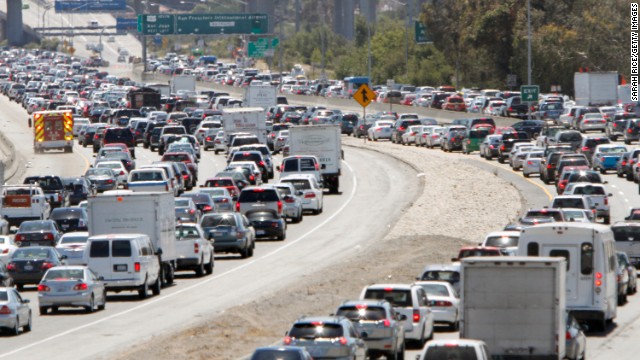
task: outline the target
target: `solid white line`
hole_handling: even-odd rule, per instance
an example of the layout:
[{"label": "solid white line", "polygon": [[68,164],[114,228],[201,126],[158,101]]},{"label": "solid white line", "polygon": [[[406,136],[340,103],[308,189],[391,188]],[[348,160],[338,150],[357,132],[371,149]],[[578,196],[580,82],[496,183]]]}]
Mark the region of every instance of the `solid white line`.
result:
[{"label": "solid white line", "polygon": [[81,326],[77,327],[49,337],[0,355],[0,358],[5,358],[14,354],[59,338],[78,331],[107,321],[173,297],[201,286],[215,280],[228,275],[251,265],[260,260],[264,259],[277,253],[302,240],[325,225],[339,215],[354,198],[357,187],[357,180],[352,167],[345,161],[342,162],[351,170],[353,181],[352,192],[347,200],[335,213],[313,228],[295,240],[287,243],[287,244],[257,259],[254,259],[235,268],[214,276],[170,294],[149,300],[144,303],[134,307]]}]

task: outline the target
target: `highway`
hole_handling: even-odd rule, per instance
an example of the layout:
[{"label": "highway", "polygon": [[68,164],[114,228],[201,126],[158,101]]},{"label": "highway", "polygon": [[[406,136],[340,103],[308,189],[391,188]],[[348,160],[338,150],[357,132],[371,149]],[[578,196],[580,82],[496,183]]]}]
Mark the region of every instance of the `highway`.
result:
[{"label": "highway", "polygon": [[[243,261],[227,256],[217,257],[214,275],[200,279],[192,278],[190,274],[180,276],[176,285],[163,291],[161,296],[140,302],[132,292],[110,296],[106,311],[88,315],[73,312],[43,317],[36,314],[36,293],[32,288],[23,292],[32,302],[34,313],[34,332],[14,338],[4,338],[0,358],[14,359],[41,358],[59,359],[108,357],[111,353],[152,337],[188,327],[191,320],[196,320],[207,314],[220,313],[233,306],[259,298],[263,293],[283,289],[303,276],[347,256],[358,245],[364,245],[375,240],[384,230],[382,224],[353,219],[395,218],[411,200],[411,195],[420,188],[414,170],[391,158],[363,150],[347,148],[345,152],[345,169],[341,185],[343,192],[341,196],[327,196],[324,213],[317,216],[306,216],[302,224],[290,226],[285,242],[259,242],[253,259]],[[1,96],[0,105],[5,109],[1,131],[14,142],[25,163],[20,176],[52,173],[69,176],[82,174],[92,161],[92,151],[75,145],[73,154],[51,152],[36,156],[31,149],[32,137],[26,122],[27,114],[20,106]],[[587,351],[589,357],[596,359],[637,359],[633,338],[639,334],[637,321],[640,317],[640,295],[630,296],[628,304],[618,308],[618,318],[605,334],[589,333]],[[506,166],[479,158],[477,154],[467,155],[424,149],[425,154],[465,161],[490,172],[496,169],[499,176],[512,182],[524,195],[527,207],[544,207],[555,193],[555,188],[544,184],[535,177],[526,179]],[[610,174],[606,177],[612,212],[612,222],[623,219],[631,207],[639,206],[638,185]],[[104,56],[113,66],[107,71],[117,74],[131,74],[131,65],[116,63],[118,46],[127,47],[131,54],[139,54],[139,43],[132,35],[116,38],[116,43],[107,43],[103,37]],[[47,14],[47,25],[56,26],[82,22],[83,27],[89,19],[95,19],[106,26],[115,24],[113,17],[105,14],[62,16],[50,10]],[[223,166],[223,157],[204,152],[200,167],[200,180],[212,175]],[[336,100],[296,97],[296,103],[332,105],[344,105],[344,100]],[[78,56],[89,56],[84,46],[86,42],[98,43],[98,37],[79,37],[74,40]],[[138,147],[138,165],[145,164],[157,159],[159,155]],[[25,22],[33,21],[43,14],[33,1],[24,15]],[[370,207],[372,193],[377,195],[376,202],[390,204],[384,207]],[[415,108],[394,106],[397,112],[415,112]],[[437,332],[436,338],[456,337],[454,333]],[[313,263],[301,261],[302,255],[314,254]],[[412,350],[406,354],[408,359],[414,358],[418,351]],[[354,101],[348,110],[361,110]],[[348,230],[350,237],[339,236]],[[380,143],[380,149],[391,145]],[[368,176],[372,171],[380,176]],[[227,91],[231,88],[214,86]],[[474,174],[468,174],[471,182]]]}]

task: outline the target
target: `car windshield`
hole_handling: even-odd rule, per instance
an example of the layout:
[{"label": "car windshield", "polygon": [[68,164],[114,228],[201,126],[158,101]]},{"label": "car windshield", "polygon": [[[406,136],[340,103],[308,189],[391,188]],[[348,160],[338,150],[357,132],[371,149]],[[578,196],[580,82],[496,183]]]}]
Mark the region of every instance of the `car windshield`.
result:
[{"label": "car windshield", "polygon": [[272,212],[266,211],[255,211],[253,212],[249,212],[246,214],[247,218],[251,221],[264,221],[273,220],[277,218],[276,214]]},{"label": "car windshield", "polygon": [[427,284],[425,285],[421,285],[421,287],[425,290],[428,295],[435,296],[444,296],[446,297],[450,296],[447,286],[438,284]]},{"label": "car windshield", "polygon": [[571,132],[573,133],[566,133],[560,134],[559,138],[558,140],[562,142],[572,142],[581,141],[582,138],[580,134],[579,133],[575,133]]},{"label": "car windshield", "polygon": [[571,221],[580,220],[585,218],[585,214],[583,211],[577,210],[565,210],[563,211],[565,219],[569,221]]},{"label": "car windshield", "polygon": [[12,256],[12,260],[28,260],[45,259],[49,258],[50,253],[48,249],[38,248],[19,248],[21,249],[16,249]]},{"label": "car windshield", "polygon": [[59,244],[82,243],[86,243],[88,238],[88,236],[73,236],[65,235],[62,239],[61,237]]},{"label": "car windshield", "polygon": [[510,236],[491,236],[487,238],[485,242],[485,246],[502,247],[513,247],[518,246],[518,242],[519,238],[518,236]]},{"label": "car windshield", "polygon": [[176,198],[175,201],[175,207],[186,207],[190,206],[190,204],[189,199],[184,199]]},{"label": "car windshield", "polygon": [[458,272],[449,270],[431,270],[423,273],[421,280],[430,281],[447,281],[453,283],[457,282],[460,278],[460,274]]},{"label": "car windshield", "polygon": [[84,279],[84,273],[83,269],[52,269],[47,272],[45,276],[45,280],[61,281],[68,280],[80,280]]},{"label": "car windshield", "polygon": [[300,355],[299,351],[291,349],[292,350],[268,349],[259,349],[251,356],[250,360],[298,360],[302,359],[301,355]]},{"label": "car windshield", "polygon": [[467,360],[477,360],[476,351],[474,347],[470,346],[460,346],[448,344],[447,345],[437,346],[432,346],[428,347],[426,354],[425,359],[444,359]]},{"label": "car windshield", "polygon": [[578,195],[605,195],[605,190],[603,187],[599,186],[592,186],[588,185],[586,186],[574,187],[573,194]]},{"label": "car windshield", "polygon": [[313,323],[305,323],[295,324],[292,329],[289,333],[289,336],[293,338],[309,339],[324,338],[338,338],[344,336],[342,327],[338,324]]},{"label": "car windshield", "polygon": [[206,216],[202,218],[201,223],[202,228],[208,228],[220,226],[237,226],[236,219],[233,215],[212,215],[210,216]]},{"label": "car windshield", "polygon": [[311,185],[309,180],[303,179],[283,179],[285,180],[281,180],[281,182],[286,183],[291,183],[297,191],[298,190],[308,190],[312,189]]},{"label": "car windshield", "polygon": [[175,232],[176,239],[187,239],[200,238],[200,234],[195,226],[187,226],[181,225],[183,226],[177,226]]},{"label": "car windshield", "polygon": [[385,313],[385,309],[381,307],[374,307],[363,305],[361,306],[344,306],[339,308],[336,315],[340,316],[344,316],[353,321],[365,320],[374,321],[384,320],[386,318]]},{"label": "car windshield", "polygon": [[612,230],[614,235],[614,239],[617,241],[640,241],[640,226],[627,226],[623,225],[621,226],[612,226]]},{"label": "car windshield", "polygon": [[20,232],[37,231],[46,231],[51,230],[51,226],[48,222],[40,221],[26,221],[21,224],[18,231]]},{"label": "car windshield", "polygon": [[627,149],[623,147],[603,147],[598,150],[599,152],[604,154],[619,153],[623,153],[627,152]]},{"label": "car windshield", "polygon": [[84,176],[90,177],[88,176],[112,176],[113,172],[109,169],[103,168],[90,168],[92,169],[88,169]]},{"label": "car windshield", "polygon": [[582,198],[558,198],[553,201],[553,202],[552,206],[556,208],[579,208],[581,209],[586,207]]},{"label": "car windshield", "polygon": [[0,301],[8,301],[8,293],[5,289],[4,291],[0,291]]},{"label": "car windshield", "polygon": [[365,295],[365,299],[386,300],[394,306],[397,307],[412,307],[411,291],[402,289],[367,289]]}]

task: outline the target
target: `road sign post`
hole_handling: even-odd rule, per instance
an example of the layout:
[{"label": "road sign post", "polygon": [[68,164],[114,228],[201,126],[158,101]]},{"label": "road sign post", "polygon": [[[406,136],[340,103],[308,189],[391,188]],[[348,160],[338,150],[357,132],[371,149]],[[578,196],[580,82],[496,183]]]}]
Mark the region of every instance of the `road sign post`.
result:
[{"label": "road sign post", "polygon": [[[357,101],[363,108],[363,119],[366,119],[366,108],[375,98],[375,94],[369,87],[366,83],[361,85],[358,89],[353,95],[353,99]],[[365,134],[364,138],[364,142],[366,143],[368,134]]]},{"label": "road sign post", "polygon": [[432,43],[433,41],[427,32],[426,26],[422,23],[419,21],[415,21],[414,24],[414,38],[416,43],[419,44],[423,44]]},{"label": "road sign post", "polygon": [[531,103],[538,102],[539,98],[539,85],[524,85],[520,87],[521,97],[521,101],[528,103],[528,120],[531,120]]}]

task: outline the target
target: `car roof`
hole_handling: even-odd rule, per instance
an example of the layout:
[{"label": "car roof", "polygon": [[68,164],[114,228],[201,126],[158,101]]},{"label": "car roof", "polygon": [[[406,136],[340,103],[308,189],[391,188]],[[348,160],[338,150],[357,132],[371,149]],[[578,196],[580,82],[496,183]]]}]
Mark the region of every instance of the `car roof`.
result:
[{"label": "car roof", "polygon": [[314,322],[325,323],[339,323],[344,320],[346,320],[346,318],[342,316],[314,316],[310,317],[302,317],[296,320],[295,323],[310,323]]},{"label": "car roof", "polygon": [[343,302],[340,306],[350,306],[355,305],[364,304],[368,306],[374,305],[379,306],[383,306],[388,304],[390,305],[386,300],[366,299],[361,299],[359,300],[347,300]]},{"label": "car roof", "polygon": [[366,286],[366,289],[382,289],[391,288],[397,290],[410,290],[413,285],[411,284],[401,284],[397,283],[395,284],[375,284]]},{"label": "car roof", "polygon": [[486,238],[490,236],[520,236],[521,233],[518,231],[494,231],[489,233],[484,237]]}]

